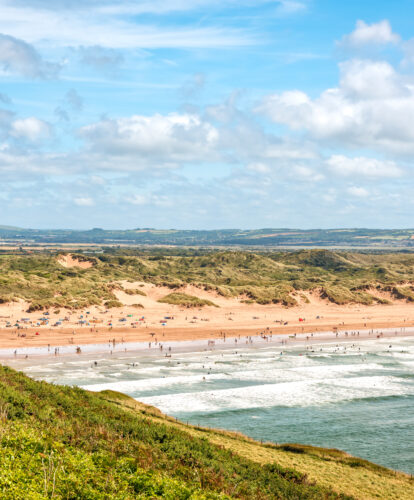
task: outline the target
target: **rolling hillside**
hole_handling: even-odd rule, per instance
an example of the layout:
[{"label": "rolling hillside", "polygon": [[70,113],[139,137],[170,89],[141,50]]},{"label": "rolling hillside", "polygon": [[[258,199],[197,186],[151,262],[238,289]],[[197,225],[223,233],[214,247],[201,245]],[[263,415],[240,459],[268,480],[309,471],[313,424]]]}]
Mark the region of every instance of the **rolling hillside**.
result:
[{"label": "rolling hillside", "polygon": [[210,290],[224,297],[234,297],[261,304],[281,304],[287,307],[297,305],[298,294],[309,291],[318,295],[324,300],[338,304],[387,304],[397,300],[408,302],[414,301],[414,255],[406,253],[383,254],[342,252],[323,250],[304,250],[296,252],[277,252],[257,253],[236,251],[184,252],[154,252],[129,249],[105,252],[94,256],[83,254],[70,255],[44,252],[27,255],[7,254],[0,255],[0,303],[11,303],[17,300],[23,300],[29,303],[30,311],[64,307],[72,310],[81,309],[92,305],[121,306],[114,292],[122,289],[121,280],[143,282],[166,287],[177,293],[173,296],[176,304],[183,287],[190,284],[201,290]]}]

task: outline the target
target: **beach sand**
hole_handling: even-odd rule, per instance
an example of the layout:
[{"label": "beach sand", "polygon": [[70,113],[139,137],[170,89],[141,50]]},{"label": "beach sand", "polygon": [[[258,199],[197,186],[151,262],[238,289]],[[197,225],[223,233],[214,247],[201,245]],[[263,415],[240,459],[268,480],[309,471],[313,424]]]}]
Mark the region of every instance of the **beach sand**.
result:
[{"label": "beach sand", "polygon": [[[28,304],[23,301],[0,305],[0,349],[30,347],[102,344],[114,339],[118,343],[155,342],[162,342],[216,339],[225,337],[251,336],[263,334],[300,334],[324,332],[390,329],[414,327],[414,305],[403,301],[393,301],[391,305],[337,305],[322,299],[315,293],[301,293],[296,297],[299,302],[298,306],[288,308],[278,304],[270,305],[246,304],[239,298],[224,298],[216,293],[189,286],[180,291],[213,301],[218,307],[188,308],[156,302],[172,290],[150,284],[122,282],[124,288],[138,288],[147,295],[129,295],[122,291],[114,291],[125,307],[107,310],[103,307],[93,307],[80,311],[73,312],[62,309],[58,312],[51,310],[46,317],[43,312],[27,313]],[[48,324],[39,324],[42,317],[48,318]],[[134,307],[138,302],[143,308]],[[14,326],[18,320],[20,327]],[[86,320],[85,324],[78,323]],[[12,326],[6,327],[7,322]]]}]

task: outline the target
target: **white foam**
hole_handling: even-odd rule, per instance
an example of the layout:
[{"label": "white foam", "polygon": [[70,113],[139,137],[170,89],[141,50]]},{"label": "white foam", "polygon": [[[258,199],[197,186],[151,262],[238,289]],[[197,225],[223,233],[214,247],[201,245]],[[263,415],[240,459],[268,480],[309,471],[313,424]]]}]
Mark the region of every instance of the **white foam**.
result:
[{"label": "white foam", "polygon": [[167,413],[188,412],[211,412],[224,410],[258,408],[279,406],[298,407],[324,404],[369,397],[381,397],[414,393],[414,388],[410,388],[400,382],[397,378],[384,376],[375,377],[356,377],[345,379],[330,378],[323,381],[315,380],[306,380],[228,389],[199,392],[186,393],[140,398],[142,402],[155,406]]},{"label": "white foam", "polygon": [[[111,389],[133,395],[145,402],[157,406],[167,413],[215,411],[234,409],[279,406],[304,406],[334,403],[350,399],[410,394],[414,391],[413,385],[409,379],[387,376],[392,371],[398,371],[402,374],[412,373],[414,362],[414,338],[355,340],[355,346],[340,341],[330,344],[312,341],[313,353],[304,350],[304,346],[295,345],[287,346],[267,345],[244,348],[233,346],[233,350],[174,353],[173,358],[167,359],[158,353],[125,356],[121,353],[100,359],[96,368],[90,366],[95,358],[89,355],[73,356],[65,360],[53,357],[41,363],[39,359],[14,360],[9,364],[21,367],[35,377],[72,385],[81,385],[85,388],[96,391]],[[142,398],[138,394],[146,392],[154,396]],[[204,375],[208,383],[203,384]],[[136,365],[131,367],[132,359]],[[206,375],[209,368],[212,372]]]},{"label": "white foam", "polygon": [[[121,381],[101,384],[83,385],[82,388],[93,391],[113,390],[130,394],[140,390],[154,390],[160,388],[171,387],[175,385],[190,385],[203,381],[203,374],[198,374],[200,375],[180,376],[148,379]],[[223,374],[207,375],[208,380],[211,380],[223,378]]]}]

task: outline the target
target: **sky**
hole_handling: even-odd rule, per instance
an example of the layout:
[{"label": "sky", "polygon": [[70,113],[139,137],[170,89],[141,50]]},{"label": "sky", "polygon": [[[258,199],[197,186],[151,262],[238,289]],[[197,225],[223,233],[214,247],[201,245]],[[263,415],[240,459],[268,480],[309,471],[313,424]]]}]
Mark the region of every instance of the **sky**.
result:
[{"label": "sky", "polygon": [[414,203],[414,1],[350,0],[343,2],[328,0],[61,0],[0,0],[0,224],[36,228],[134,228],[143,227],[193,229],[236,228],[343,228],[347,227],[412,228]]}]

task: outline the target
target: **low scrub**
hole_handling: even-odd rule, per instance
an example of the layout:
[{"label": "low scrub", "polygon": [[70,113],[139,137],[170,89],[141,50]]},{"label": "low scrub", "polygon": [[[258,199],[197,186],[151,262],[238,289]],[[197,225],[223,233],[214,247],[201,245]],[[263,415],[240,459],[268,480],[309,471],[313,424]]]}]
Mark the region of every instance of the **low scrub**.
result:
[{"label": "low scrub", "polygon": [[[123,288],[119,283],[123,281],[146,283],[168,287],[174,296],[183,295],[180,291],[185,284],[194,285],[202,290],[212,291],[224,297],[238,297],[262,304],[280,304],[290,307],[297,305],[294,293],[320,291],[325,299],[338,304],[357,303],[363,304],[382,303],[383,299],[376,298],[372,290],[388,291],[394,300],[414,301],[414,259],[412,254],[399,254],[339,252],[331,252],[327,250],[304,250],[296,252],[272,252],[254,253],[247,251],[201,251],[175,250],[105,249],[103,254],[95,257],[74,254],[78,260],[90,260],[94,266],[85,269],[78,267],[64,268],[58,262],[58,254],[41,252],[30,255],[0,254],[0,299],[3,303],[21,299],[31,304],[31,311],[52,308],[65,308],[73,310],[117,300],[114,292],[121,290],[130,295],[145,295],[144,291],[137,288]],[[184,303],[191,305],[189,299]]]},{"label": "low scrub", "polygon": [[172,293],[158,300],[158,302],[170,304],[174,305],[178,305],[190,308],[192,307],[196,307],[211,306],[218,307],[216,304],[209,300],[199,298],[195,296],[190,295],[183,293]]},{"label": "low scrub", "polygon": [[159,498],[175,500],[240,499],[306,499],[316,500],[351,499],[350,495],[340,494],[308,480],[306,475],[294,469],[272,464],[264,466],[210,441],[208,435],[200,437],[175,422],[135,408],[133,399],[128,407],[128,398],[107,391],[102,394],[90,393],[84,390],[38,382],[10,369],[0,366],[0,408],[6,409],[0,413],[0,498],[8,500],[45,499],[152,499]]},{"label": "low scrub", "polygon": [[123,305],[120,301],[116,300],[108,300],[110,301],[106,301],[104,304],[108,309],[113,308],[118,308],[123,307]]},{"label": "low scrub", "polygon": [[143,291],[138,289],[123,289],[124,293],[126,293],[128,295],[139,295],[144,296],[148,295]]}]

